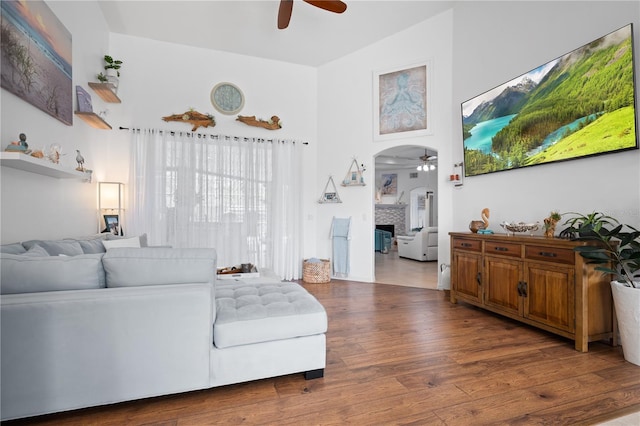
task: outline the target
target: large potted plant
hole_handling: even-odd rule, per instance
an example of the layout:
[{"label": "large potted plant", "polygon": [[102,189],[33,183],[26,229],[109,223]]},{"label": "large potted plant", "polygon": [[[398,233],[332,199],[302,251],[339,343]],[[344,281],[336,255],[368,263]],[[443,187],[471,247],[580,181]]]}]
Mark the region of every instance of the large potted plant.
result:
[{"label": "large potted plant", "polygon": [[566,231],[578,234],[577,240],[597,241],[598,245],[580,246],[575,248],[587,261],[598,265],[596,269],[612,276],[611,286],[625,359],[633,364],[640,365],[640,231],[632,226],[621,224],[614,218],[600,213],[594,213],[587,215],[571,213],[575,216],[564,222],[570,225]]}]

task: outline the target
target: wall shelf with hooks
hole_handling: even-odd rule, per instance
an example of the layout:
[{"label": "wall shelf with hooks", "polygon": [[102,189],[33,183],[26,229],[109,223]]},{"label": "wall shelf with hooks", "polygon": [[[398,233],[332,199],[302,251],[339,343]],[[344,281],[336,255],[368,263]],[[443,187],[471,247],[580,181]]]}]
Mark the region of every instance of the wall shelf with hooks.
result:
[{"label": "wall shelf with hooks", "polygon": [[453,170],[451,175],[449,176],[448,181],[453,184],[457,187],[463,186],[464,169],[463,168],[464,164],[465,163],[461,162],[459,163],[455,163],[453,166]]}]

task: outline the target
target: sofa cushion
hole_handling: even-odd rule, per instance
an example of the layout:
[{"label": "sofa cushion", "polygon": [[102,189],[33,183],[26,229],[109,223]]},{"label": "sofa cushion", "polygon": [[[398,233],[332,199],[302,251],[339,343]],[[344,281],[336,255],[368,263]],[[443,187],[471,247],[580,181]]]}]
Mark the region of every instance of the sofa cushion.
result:
[{"label": "sofa cushion", "polygon": [[22,256],[39,257],[45,257],[49,256],[49,253],[43,248],[39,245],[33,245],[29,250],[22,254]]},{"label": "sofa cushion", "polygon": [[132,238],[125,238],[121,239],[109,240],[102,241],[102,244],[106,250],[114,248],[126,248],[124,247],[133,248],[141,248],[140,240],[137,236]]},{"label": "sofa cushion", "polygon": [[[132,238],[133,237],[115,235],[111,233],[106,233],[106,238],[108,241],[115,240],[119,240]],[[140,247],[147,247],[148,245],[148,238],[146,233],[144,233],[139,236],[134,238],[139,238],[140,243]]]},{"label": "sofa cushion", "polygon": [[261,284],[236,281],[227,284],[217,281],[215,295],[216,303],[216,320],[214,324],[214,346],[221,348],[325,333],[327,329],[327,317],[323,306],[299,284],[289,282],[267,283]]},{"label": "sofa cushion", "polygon": [[84,254],[83,250],[78,241],[72,240],[31,240],[22,243],[26,250],[30,250],[33,246],[38,245],[45,249],[49,254],[51,256],[57,256],[62,255],[71,256],[75,256]]},{"label": "sofa cushion", "polygon": [[103,258],[103,264],[106,274],[107,287],[128,287],[150,285],[205,283],[213,284],[215,277],[215,269],[216,253],[215,249],[206,249],[202,248],[184,249],[158,248],[142,247],[144,248],[117,248],[109,249]]},{"label": "sofa cushion", "polygon": [[14,243],[10,244],[0,245],[0,253],[15,254],[22,254],[26,253],[27,249],[20,243]]},{"label": "sofa cushion", "polygon": [[104,271],[101,263],[102,254],[96,254],[72,256],[57,256],[35,257],[20,255],[2,254],[0,260],[0,293],[5,294],[87,289],[101,288],[105,287]]}]

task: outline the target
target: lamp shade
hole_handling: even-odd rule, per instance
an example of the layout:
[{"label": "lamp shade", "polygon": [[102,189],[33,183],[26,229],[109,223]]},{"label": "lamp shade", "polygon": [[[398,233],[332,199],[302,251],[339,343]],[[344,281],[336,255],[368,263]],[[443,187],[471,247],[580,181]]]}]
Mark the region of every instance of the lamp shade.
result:
[{"label": "lamp shade", "polygon": [[99,191],[98,196],[100,209],[114,209],[119,210],[123,208],[123,190],[124,184],[117,182],[99,182],[98,187]]}]

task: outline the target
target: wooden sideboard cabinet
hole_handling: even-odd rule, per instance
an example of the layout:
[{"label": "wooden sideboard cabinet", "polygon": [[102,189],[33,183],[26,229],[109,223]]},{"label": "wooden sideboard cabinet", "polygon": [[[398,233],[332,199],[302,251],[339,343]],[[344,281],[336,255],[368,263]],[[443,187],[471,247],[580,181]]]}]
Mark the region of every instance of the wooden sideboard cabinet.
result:
[{"label": "wooden sideboard cabinet", "polygon": [[610,339],[616,344],[616,331],[609,277],[594,269],[593,265],[587,264],[573,248],[587,243],[561,239],[519,235],[458,233],[451,232],[451,303],[462,301],[574,340],[576,350],[587,353],[589,341]]}]

